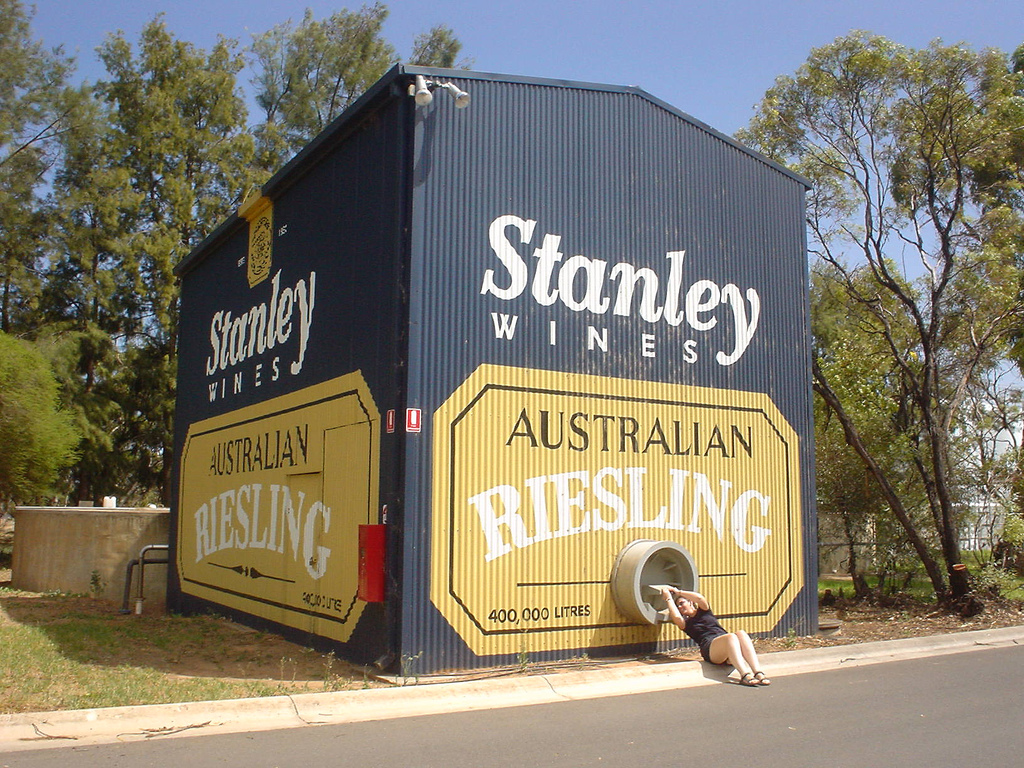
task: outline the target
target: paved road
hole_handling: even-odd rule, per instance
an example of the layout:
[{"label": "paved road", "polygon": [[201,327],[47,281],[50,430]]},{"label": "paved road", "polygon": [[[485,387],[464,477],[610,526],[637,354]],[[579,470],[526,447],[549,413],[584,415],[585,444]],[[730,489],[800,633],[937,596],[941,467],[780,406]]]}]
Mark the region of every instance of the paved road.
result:
[{"label": "paved road", "polygon": [[0,768],[169,767],[173,768],[338,766],[424,768],[478,768],[482,766],[668,766],[684,765],[774,767],[1007,766],[1024,764],[1024,647],[1019,646],[783,677],[767,688],[751,689],[732,684],[505,709],[255,733],[160,740],[148,742],[0,754]]}]

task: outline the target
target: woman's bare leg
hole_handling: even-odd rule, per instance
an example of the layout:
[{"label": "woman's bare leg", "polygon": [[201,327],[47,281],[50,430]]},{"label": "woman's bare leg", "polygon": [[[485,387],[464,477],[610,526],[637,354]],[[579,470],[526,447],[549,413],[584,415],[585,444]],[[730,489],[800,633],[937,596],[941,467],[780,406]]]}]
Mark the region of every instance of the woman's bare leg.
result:
[{"label": "woman's bare leg", "polygon": [[[737,633],[730,633],[716,637],[712,640],[709,651],[711,663],[720,664],[728,663],[735,667],[741,678],[754,672],[743,652],[742,643]],[[749,636],[746,642],[749,643]]]},{"label": "woman's bare leg", "polygon": [[761,670],[761,666],[755,649],[751,639],[746,631],[739,629],[736,633],[739,643],[742,655],[755,673]]},{"label": "woman's bare leg", "polygon": [[[709,651],[710,660],[714,663],[719,664],[728,663],[735,667],[742,680],[748,675],[755,676],[761,671],[760,663],[752,642],[748,634],[743,629],[734,633],[730,633],[717,637],[712,641]],[[762,675],[758,682],[763,685],[768,685],[771,681]]]},{"label": "woman's bare leg", "polygon": [[754,643],[751,639],[751,636],[740,630],[736,630],[736,636],[739,641],[739,647],[744,659],[746,659],[746,664],[750,665],[754,675],[762,685],[771,685],[771,680],[769,680],[761,670],[761,659],[758,658],[758,653],[754,648]]}]

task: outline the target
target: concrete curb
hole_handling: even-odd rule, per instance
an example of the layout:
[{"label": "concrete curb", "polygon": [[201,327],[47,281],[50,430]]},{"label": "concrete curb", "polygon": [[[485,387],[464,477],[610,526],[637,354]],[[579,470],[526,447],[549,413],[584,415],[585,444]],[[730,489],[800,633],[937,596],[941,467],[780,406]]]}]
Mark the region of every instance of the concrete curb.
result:
[{"label": "concrete curb", "polygon": [[[147,740],[154,738],[233,733],[328,724],[337,724],[464,711],[500,708],[640,693],[720,683],[728,679],[728,669],[690,661],[651,664],[635,663],[606,668],[377,689],[219,701],[0,715],[0,752]],[[765,654],[766,667],[772,677],[1024,644],[1024,626]]]}]

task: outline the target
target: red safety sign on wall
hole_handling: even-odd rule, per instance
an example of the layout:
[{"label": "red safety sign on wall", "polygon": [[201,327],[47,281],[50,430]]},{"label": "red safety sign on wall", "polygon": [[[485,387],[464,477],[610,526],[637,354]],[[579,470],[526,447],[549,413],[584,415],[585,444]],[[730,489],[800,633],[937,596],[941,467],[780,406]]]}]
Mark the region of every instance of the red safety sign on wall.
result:
[{"label": "red safety sign on wall", "polygon": [[406,432],[421,432],[421,409],[415,408],[408,408],[406,416]]},{"label": "red safety sign on wall", "polygon": [[389,409],[386,414],[386,433],[394,433],[395,431],[396,414],[394,409]]}]

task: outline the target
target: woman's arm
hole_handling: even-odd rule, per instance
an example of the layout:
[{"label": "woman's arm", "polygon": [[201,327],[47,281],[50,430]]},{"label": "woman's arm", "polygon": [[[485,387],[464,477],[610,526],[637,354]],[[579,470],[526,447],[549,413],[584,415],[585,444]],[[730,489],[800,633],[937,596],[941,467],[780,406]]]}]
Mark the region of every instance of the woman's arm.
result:
[{"label": "woman's arm", "polygon": [[710,610],[710,606],[705,596],[700,593],[696,592],[677,589],[673,587],[667,587],[675,595],[681,596],[693,603],[701,610]]},{"label": "woman's arm", "polygon": [[661,595],[666,600],[668,616],[671,622],[682,630],[685,630],[685,621],[678,609],[675,603],[673,592],[679,592],[670,587],[664,587],[661,591]]}]

